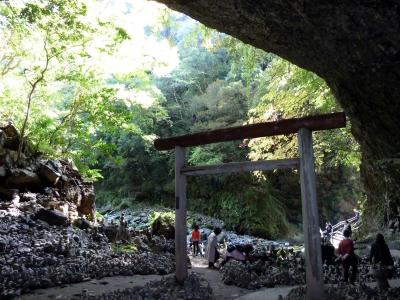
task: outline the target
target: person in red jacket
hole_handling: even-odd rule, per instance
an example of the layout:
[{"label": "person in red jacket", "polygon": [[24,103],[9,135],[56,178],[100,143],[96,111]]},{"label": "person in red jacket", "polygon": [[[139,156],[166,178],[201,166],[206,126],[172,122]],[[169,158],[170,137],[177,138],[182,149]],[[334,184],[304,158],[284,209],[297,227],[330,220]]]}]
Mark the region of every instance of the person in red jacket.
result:
[{"label": "person in red jacket", "polygon": [[357,271],[357,267],[358,263],[357,258],[354,252],[354,243],[352,239],[350,238],[351,234],[351,232],[347,230],[343,231],[344,238],[340,243],[338,248],[339,258],[341,260],[344,270],[343,278],[344,282],[348,282],[349,276],[349,272],[350,266],[352,269],[350,280],[350,283],[354,283],[356,279]]},{"label": "person in red jacket", "polygon": [[198,253],[200,253],[199,247],[200,237],[200,232],[198,224],[194,225],[194,230],[192,231],[192,235],[193,251],[193,255],[196,256],[197,256]]}]

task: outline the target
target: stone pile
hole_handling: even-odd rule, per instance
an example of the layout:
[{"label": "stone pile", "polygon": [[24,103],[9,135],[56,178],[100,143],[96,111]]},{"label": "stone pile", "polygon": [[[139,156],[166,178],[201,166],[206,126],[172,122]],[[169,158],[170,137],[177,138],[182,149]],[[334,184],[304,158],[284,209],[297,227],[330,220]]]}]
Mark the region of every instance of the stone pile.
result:
[{"label": "stone pile", "polygon": [[[107,223],[119,223],[121,216],[123,217],[125,222],[127,222],[128,227],[132,228],[137,231],[146,230],[151,229],[151,216],[157,213],[164,212],[170,212],[174,213],[174,211],[166,208],[157,208],[145,207],[138,209],[108,210],[107,208],[103,209],[105,210],[104,218]],[[224,221],[201,214],[188,212],[188,222],[194,224],[198,224],[203,231],[204,229],[205,235],[211,233],[211,230],[216,227],[223,228],[225,227]],[[191,231],[192,227],[187,229]]]},{"label": "stone pile", "polygon": [[[28,213],[21,213],[18,217],[0,212],[0,298],[4,299],[13,297],[37,288],[46,288],[67,283],[79,282],[93,278],[101,278],[106,276],[144,274],[158,274],[163,275],[174,271],[174,255],[168,252],[163,252],[163,241],[159,238],[153,241],[143,237],[135,237],[133,244],[137,248],[132,252],[117,252],[113,250],[106,236],[99,231],[96,227],[83,230],[70,226],[52,226]],[[158,253],[152,252],[150,248],[157,249]]]},{"label": "stone pile", "polygon": [[217,227],[222,229],[225,228],[225,224],[222,220],[198,213],[193,213],[189,212],[188,216],[192,223],[195,224],[199,225],[200,228],[204,228],[213,229]]},{"label": "stone pile", "polygon": [[[20,158],[18,161],[18,151],[20,140],[20,135],[14,126],[10,123],[0,127],[0,209],[15,215],[20,211],[24,212],[37,213],[47,220],[55,219],[57,214],[61,219],[63,214],[69,223],[78,219],[78,215],[88,216],[93,219],[95,214],[95,196],[92,183],[86,183],[71,161],[61,159],[57,160],[47,160],[33,150],[29,145],[28,141],[24,140],[24,145],[20,154]],[[49,212],[45,210],[51,210],[54,212]],[[63,223],[65,220],[58,220]]]},{"label": "stone pile", "polygon": [[[305,263],[303,257],[296,255],[290,259],[282,260],[271,257],[266,261],[258,260],[251,262],[246,261],[245,263],[237,261],[231,260],[224,264],[220,269],[222,275],[222,279],[225,284],[234,285],[244,288],[251,289],[255,289],[263,287],[272,287],[276,285],[298,285],[305,284]],[[342,278],[342,269],[340,265],[323,265],[324,282],[328,284],[337,284],[341,282]],[[366,258],[360,258],[358,269],[358,278],[357,282],[362,283],[370,282],[375,280],[370,270],[371,266]],[[395,261],[393,278],[400,278],[400,266],[399,261]]]},{"label": "stone pile", "polygon": [[[352,300],[395,300],[399,299],[400,288],[391,288],[387,291],[380,291],[376,288],[372,288],[362,284],[353,286],[345,284],[337,284],[329,286],[326,290],[326,298],[332,300],[341,300],[345,299]],[[306,300],[306,286],[302,286],[293,289],[283,299],[288,300]]]},{"label": "stone pile", "polygon": [[[20,135],[11,123],[0,127],[0,299],[12,298],[33,289],[50,287],[63,284],[116,275],[153,274],[163,275],[173,272],[175,265],[170,243],[161,237],[138,235],[126,229],[126,226],[117,226],[117,233],[116,241],[126,240],[129,244],[115,247],[105,233],[110,233],[110,228],[103,224],[95,224],[95,197],[93,185],[84,181],[81,175],[69,160],[47,160],[30,148],[29,143],[25,139],[19,159],[18,154]],[[121,232],[127,233],[121,236]]]},{"label": "stone pile", "polygon": [[155,212],[163,211],[167,211],[167,209],[142,208],[137,210],[132,209],[114,210],[106,211],[104,215],[105,223],[116,224],[120,223],[121,216],[127,224],[128,227],[133,229],[137,231],[145,231],[149,230],[151,226],[150,223],[150,219],[151,215]]},{"label": "stone pile", "polygon": [[242,288],[253,289],[264,287],[273,287],[276,285],[297,285],[305,283],[305,270],[303,266],[295,263],[288,263],[286,262],[279,265],[275,264],[270,261],[264,261],[258,260],[252,263],[248,262],[243,263],[235,260],[231,260],[221,267],[220,271],[222,274],[222,280],[225,284],[238,286]]},{"label": "stone pile", "polygon": [[213,299],[212,295],[212,291],[207,281],[197,275],[192,273],[184,283],[183,285],[179,285],[176,281],[174,277],[163,278],[162,280],[150,282],[143,287],[128,288],[123,290],[119,290],[111,292],[105,293],[101,295],[92,296],[85,293],[71,299],[90,300],[158,300],[173,300],[178,299],[205,300],[209,300]]}]

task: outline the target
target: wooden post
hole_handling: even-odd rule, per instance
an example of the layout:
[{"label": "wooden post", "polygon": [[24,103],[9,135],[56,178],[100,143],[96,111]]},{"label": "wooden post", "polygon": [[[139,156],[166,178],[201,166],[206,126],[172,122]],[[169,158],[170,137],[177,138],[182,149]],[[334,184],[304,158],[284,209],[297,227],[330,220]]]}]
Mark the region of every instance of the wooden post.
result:
[{"label": "wooden post", "polygon": [[301,190],[302,206],[303,228],[305,247],[306,276],[307,290],[307,300],[318,300],[325,299],[324,291],[322,265],[321,244],[321,240],[319,228],[319,219],[316,192],[316,188],[312,134],[310,130],[302,127],[298,132],[298,138],[300,162],[300,172]]},{"label": "wooden post", "polygon": [[176,200],[175,215],[175,252],[176,266],[175,275],[178,282],[182,283],[188,277],[187,262],[187,227],[186,223],[187,213],[186,184],[186,176],[181,173],[181,169],[185,166],[186,162],[186,156],[185,158],[186,149],[177,145],[175,148],[175,196]]}]

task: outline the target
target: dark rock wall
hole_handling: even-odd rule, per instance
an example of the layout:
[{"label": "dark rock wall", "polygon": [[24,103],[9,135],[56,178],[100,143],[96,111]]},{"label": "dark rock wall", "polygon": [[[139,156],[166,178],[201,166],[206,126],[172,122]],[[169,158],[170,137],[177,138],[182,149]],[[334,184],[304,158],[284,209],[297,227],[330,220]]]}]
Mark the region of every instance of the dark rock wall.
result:
[{"label": "dark rock wall", "polygon": [[[400,132],[398,125],[400,118],[400,1],[384,0],[353,1],[309,0],[257,0],[249,1],[227,0],[155,0],[192,17],[208,26],[236,37],[245,42],[257,47],[276,54],[303,68],[313,71],[326,80],[352,123],[352,132],[360,144],[363,153],[362,172],[368,195],[367,207],[376,215],[375,208],[390,207],[390,213],[394,215],[399,213],[400,199],[398,191],[400,179],[400,165],[397,160],[400,155]],[[397,162],[384,168],[377,166],[390,160]]]},{"label": "dark rock wall", "polygon": [[[63,217],[73,222],[78,218],[78,213],[95,220],[95,196],[93,184],[89,182],[85,182],[78,170],[75,168],[72,162],[64,159],[53,160],[49,160],[30,149],[28,141],[22,151],[20,160],[17,162],[17,150],[20,139],[20,135],[14,126],[10,123],[3,126],[0,123],[0,210],[11,211],[16,210],[34,213],[38,213],[39,218],[51,222],[57,219],[57,211],[49,211],[45,209],[55,209],[66,215]],[[55,223],[62,223],[65,221],[57,221]]]}]

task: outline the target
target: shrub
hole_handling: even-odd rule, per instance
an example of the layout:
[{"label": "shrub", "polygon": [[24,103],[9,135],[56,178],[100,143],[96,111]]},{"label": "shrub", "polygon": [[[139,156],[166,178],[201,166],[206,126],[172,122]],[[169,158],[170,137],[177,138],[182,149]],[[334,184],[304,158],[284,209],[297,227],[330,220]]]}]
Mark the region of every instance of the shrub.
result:
[{"label": "shrub", "polygon": [[175,236],[175,216],[174,212],[170,211],[166,211],[162,212],[154,212],[150,217],[150,222],[152,233],[152,234],[157,235],[161,235],[165,236],[165,238],[169,239],[173,239]]}]

